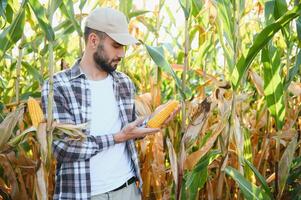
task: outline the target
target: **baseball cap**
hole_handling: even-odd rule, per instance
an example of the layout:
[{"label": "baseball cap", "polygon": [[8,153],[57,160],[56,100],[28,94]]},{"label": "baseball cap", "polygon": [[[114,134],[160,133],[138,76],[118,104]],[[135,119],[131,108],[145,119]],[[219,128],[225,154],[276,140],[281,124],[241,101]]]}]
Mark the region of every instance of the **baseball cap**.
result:
[{"label": "baseball cap", "polygon": [[109,36],[115,41],[123,45],[124,45],[136,44],[140,42],[135,38],[129,34],[128,27],[128,23],[125,15],[121,12],[117,10],[110,8],[102,8],[98,7],[89,14],[86,20],[85,25],[85,26],[98,31],[104,32]]}]

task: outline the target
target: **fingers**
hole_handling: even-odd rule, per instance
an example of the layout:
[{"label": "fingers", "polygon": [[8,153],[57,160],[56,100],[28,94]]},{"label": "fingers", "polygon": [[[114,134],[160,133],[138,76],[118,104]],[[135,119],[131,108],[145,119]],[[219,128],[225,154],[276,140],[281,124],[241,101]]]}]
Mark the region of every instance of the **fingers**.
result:
[{"label": "fingers", "polygon": [[143,123],[143,122],[145,119],[145,117],[141,117],[137,118],[133,123],[132,121],[133,126],[137,127],[138,126]]},{"label": "fingers", "polygon": [[137,133],[136,138],[142,138],[149,135],[153,135],[161,131],[161,129],[159,128],[139,128],[139,131]]},{"label": "fingers", "polygon": [[177,114],[180,110],[181,108],[180,104],[169,116],[165,121],[162,126],[163,127],[165,127],[169,122],[173,120],[173,119]]},{"label": "fingers", "polygon": [[162,129],[158,128],[143,128],[143,131],[146,133],[155,133],[160,131]]}]

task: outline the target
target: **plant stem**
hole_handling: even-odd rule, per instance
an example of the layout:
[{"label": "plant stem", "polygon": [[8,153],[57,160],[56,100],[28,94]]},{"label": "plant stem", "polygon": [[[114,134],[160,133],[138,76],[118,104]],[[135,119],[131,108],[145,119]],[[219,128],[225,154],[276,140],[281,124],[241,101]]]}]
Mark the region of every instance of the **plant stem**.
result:
[{"label": "plant stem", "polygon": [[[53,41],[49,41],[49,87],[48,102],[47,111],[48,115],[47,124],[47,130],[50,131],[53,119],[53,83],[54,65],[54,58],[53,45]],[[50,9],[49,16],[49,20],[50,26],[52,26],[52,22],[54,11],[53,9]],[[53,5],[51,3],[49,5]],[[52,1],[50,0],[50,2]]]},{"label": "plant stem", "polygon": [[[83,50],[82,43],[82,37],[79,33],[79,57],[82,57],[82,48]],[[79,22],[81,28],[82,20],[82,8],[80,8],[80,11]]]},{"label": "plant stem", "polygon": [[16,81],[15,85],[16,97],[16,101],[17,105],[19,104],[20,100],[20,78],[22,61],[23,53],[23,49],[22,44],[24,40],[24,34],[23,34],[19,45],[18,47],[19,53],[17,62],[16,71]]}]

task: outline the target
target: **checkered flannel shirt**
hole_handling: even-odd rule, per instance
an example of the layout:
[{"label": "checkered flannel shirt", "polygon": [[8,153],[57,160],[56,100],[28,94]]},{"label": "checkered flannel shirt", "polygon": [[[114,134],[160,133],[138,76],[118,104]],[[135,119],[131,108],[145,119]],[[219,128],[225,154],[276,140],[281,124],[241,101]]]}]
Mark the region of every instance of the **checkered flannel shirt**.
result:
[{"label": "checkered flannel shirt", "polygon": [[[113,133],[101,136],[93,136],[89,134],[89,126],[91,114],[91,94],[86,75],[80,70],[79,59],[72,68],[61,72],[54,75],[53,119],[60,123],[77,124],[87,123],[88,127],[84,131],[88,137],[84,142],[76,141],[55,140],[52,145],[53,151],[57,161],[55,193],[53,199],[69,200],[78,199],[91,199],[90,162],[90,158],[99,152],[114,145]],[[122,73],[116,71],[112,73],[113,81],[113,89],[119,109],[119,115],[122,123],[122,127],[136,119],[135,113],[134,100],[135,88],[129,77]],[[137,151],[133,140],[126,141],[126,147],[131,158],[135,173],[139,181],[141,190],[142,182],[139,167]],[[47,116],[47,108],[49,88],[49,84],[46,80],[42,90],[42,107],[46,118]]]}]

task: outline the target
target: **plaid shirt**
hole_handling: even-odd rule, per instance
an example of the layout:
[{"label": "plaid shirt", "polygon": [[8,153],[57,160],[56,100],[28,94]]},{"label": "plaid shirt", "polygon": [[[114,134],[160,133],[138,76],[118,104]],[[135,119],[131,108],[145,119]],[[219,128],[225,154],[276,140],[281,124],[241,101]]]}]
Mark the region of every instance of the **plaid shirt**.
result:
[{"label": "plaid shirt", "polygon": [[[52,146],[53,152],[57,160],[56,178],[55,193],[53,199],[71,200],[72,199],[91,199],[90,163],[90,158],[99,152],[115,144],[112,132],[102,136],[93,136],[89,134],[89,128],[91,113],[91,94],[86,75],[80,69],[79,61],[77,61],[72,68],[61,72],[54,75],[54,90],[53,117],[57,122],[62,123],[77,124],[88,123],[88,128],[83,131],[87,134],[87,138],[84,142],[76,141],[72,141],[54,140]],[[136,118],[135,114],[134,101],[135,88],[129,77],[122,73],[116,71],[112,73],[113,81],[113,89],[119,109],[119,114],[123,127],[128,123],[134,121]],[[133,140],[126,141],[126,147],[131,158],[136,176],[140,183],[140,190],[142,185],[136,148]],[[42,90],[42,108],[47,118],[47,105],[49,89],[49,84],[46,80]]]}]

